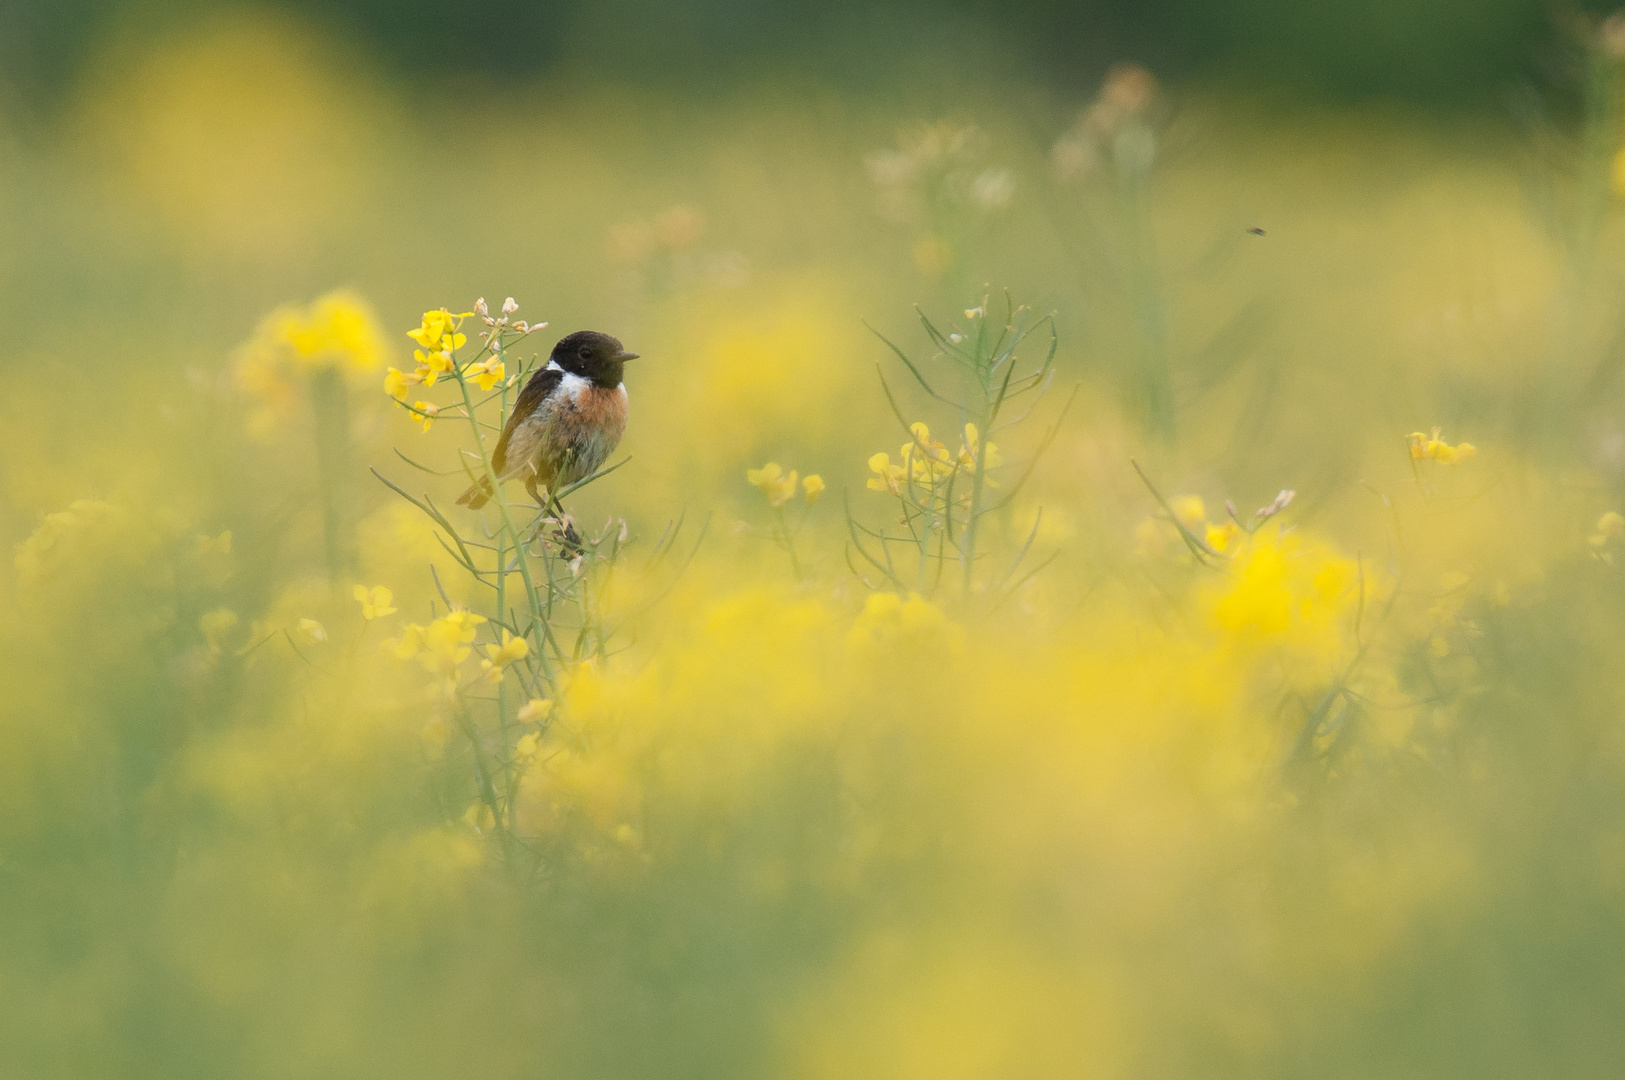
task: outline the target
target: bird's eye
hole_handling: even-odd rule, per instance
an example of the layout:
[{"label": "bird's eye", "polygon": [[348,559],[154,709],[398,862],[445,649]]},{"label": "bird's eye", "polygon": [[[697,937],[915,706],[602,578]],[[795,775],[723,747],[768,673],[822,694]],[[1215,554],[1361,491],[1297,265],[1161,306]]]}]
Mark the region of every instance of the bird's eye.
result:
[{"label": "bird's eye", "polygon": [[592,347],[585,345],[580,348],[579,353],[580,357],[584,360],[590,359],[592,355]]}]

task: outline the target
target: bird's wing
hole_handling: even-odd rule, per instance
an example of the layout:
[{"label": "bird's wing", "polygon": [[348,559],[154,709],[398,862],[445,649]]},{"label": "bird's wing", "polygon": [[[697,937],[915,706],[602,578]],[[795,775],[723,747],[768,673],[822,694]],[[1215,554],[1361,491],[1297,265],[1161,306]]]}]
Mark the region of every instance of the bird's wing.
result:
[{"label": "bird's wing", "polygon": [[555,368],[545,367],[533,373],[520,394],[500,436],[492,461],[496,475],[503,476],[507,468],[507,450],[513,433],[562,382],[563,372]]}]

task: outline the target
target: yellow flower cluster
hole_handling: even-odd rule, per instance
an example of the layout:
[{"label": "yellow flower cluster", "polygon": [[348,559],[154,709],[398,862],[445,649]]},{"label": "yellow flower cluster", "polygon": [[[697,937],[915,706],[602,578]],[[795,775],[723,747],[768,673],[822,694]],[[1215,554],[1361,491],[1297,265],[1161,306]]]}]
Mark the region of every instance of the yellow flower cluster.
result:
[{"label": "yellow flower cluster", "polygon": [[1250,648],[1266,647],[1284,656],[1296,657],[1301,665],[1296,676],[1285,670],[1290,682],[1312,683],[1330,676],[1332,668],[1352,653],[1352,613],[1361,601],[1360,571],[1355,562],[1332,548],[1271,525],[1242,545],[1223,582],[1216,582],[1205,590],[1206,606],[1214,626],[1223,631],[1233,644]]},{"label": "yellow flower cluster", "polygon": [[[452,313],[444,309],[424,312],[420,326],[406,332],[419,348],[414,349],[415,370],[407,373],[392,367],[386,373],[384,385],[385,394],[403,403],[410,388],[417,385],[433,386],[441,376],[452,372],[455,363],[454,353],[467,343],[467,336],[459,330],[463,320],[473,316],[474,312]],[[486,391],[505,376],[503,366],[494,356],[486,360],[470,364],[463,372],[464,376],[478,381]],[[421,415],[418,419],[428,430],[428,424]],[[424,403],[418,403],[416,407],[421,409]]]},{"label": "yellow flower cluster", "polygon": [[1457,445],[1448,444],[1441,439],[1441,428],[1435,426],[1429,434],[1414,432],[1407,437],[1409,453],[1413,461],[1430,460],[1449,465],[1461,464],[1473,458],[1476,454],[1476,448],[1472,443],[1463,442]]},{"label": "yellow flower cluster", "polygon": [[939,606],[912,592],[905,598],[893,593],[881,592],[871,594],[847,633],[847,647],[857,654],[876,655],[875,650],[895,644],[924,647],[926,651],[956,653],[962,649],[965,635],[964,628],[951,621]]},{"label": "yellow flower cluster", "polygon": [[335,369],[361,376],[371,372],[384,360],[386,349],[379,326],[369,307],[355,295],[341,291],[323,296],[307,306],[288,306],[276,310],[261,324],[254,337],[236,353],[233,376],[240,392],[255,405],[249,419],[250,432],[265,437],[287,419],[302,398],[295,377],[296,373]]},{"label": "yellow flower cluster", "polygon": [[[977,427],[972,423],[964,424],[961,446],[956,454],[951,454],[943,443],[933,440],[928,426],[920,421],[910,426],[912,439],[900,448],[901,464],[894,465],[886,452],[875,453],[868,460],[868,467],[873,475],[867,482],[868,489],[901,495],[905,485],[933,489],[958,473],[974,471],[980,449],[980,439]],[[984,465],[987,470],[1003,464],[996,444],[987,442]],[[998,486],[990,476],[983,481],[990,486]]]},{"label": "yellow flower cluster", "polygon": [[[779,509],[794,497],[798,486],[798,473],[795,469],[786,473],[777,462],[769,462],[760,468],[747,470],[746,476],[749,483],[760,490],[772,508]],[[827,485],[818,474],[811,474],[799,482],[808,505],[815,503]]]},{"label": "yellow flower cluster", "polygon": [[1170,505],[1177,521],[1215,554],[1234,553],[1237,542],[1242,536],[1242,531],[1233,519],[1217,524],[1208,520],[1204,501],[1199,496],[1183,496],[1171,500]]},{"label": "yellow flower cluster", "polygon": [[[384,642],[399,660],[417,659],[427,671],[442,677],[453,687],[459,680],[462,663],[472,655],[472,645],[479,625],[487,621],[484,617],[458,608],[424,626],[409,622],[401,637]],[[521,650],[514,660],[526,654]]]}]

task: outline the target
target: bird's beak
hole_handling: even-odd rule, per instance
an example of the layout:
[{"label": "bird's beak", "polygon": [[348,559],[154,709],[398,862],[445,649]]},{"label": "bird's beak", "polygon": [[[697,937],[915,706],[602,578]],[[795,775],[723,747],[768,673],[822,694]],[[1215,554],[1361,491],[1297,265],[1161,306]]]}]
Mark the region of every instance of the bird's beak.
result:
[{"label": "bird's beak", "polygon": [[616,361],[623,362],[639,358],[639,354],[623,350],[613,358]]}]

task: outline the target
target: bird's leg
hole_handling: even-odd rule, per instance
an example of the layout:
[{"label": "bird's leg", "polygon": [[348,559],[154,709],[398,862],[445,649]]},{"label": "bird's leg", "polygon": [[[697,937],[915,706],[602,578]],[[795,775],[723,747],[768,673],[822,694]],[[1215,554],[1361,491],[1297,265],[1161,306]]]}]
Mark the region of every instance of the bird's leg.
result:
[{"label": "bird's leg", "polygon": [[565,548],[573,554],[578,555],[584,552],[584,547],[581,542],[580,538],[567,518],[561,502],[550,491],[549,499],[555,518],[563,528],[556,534]]}]

